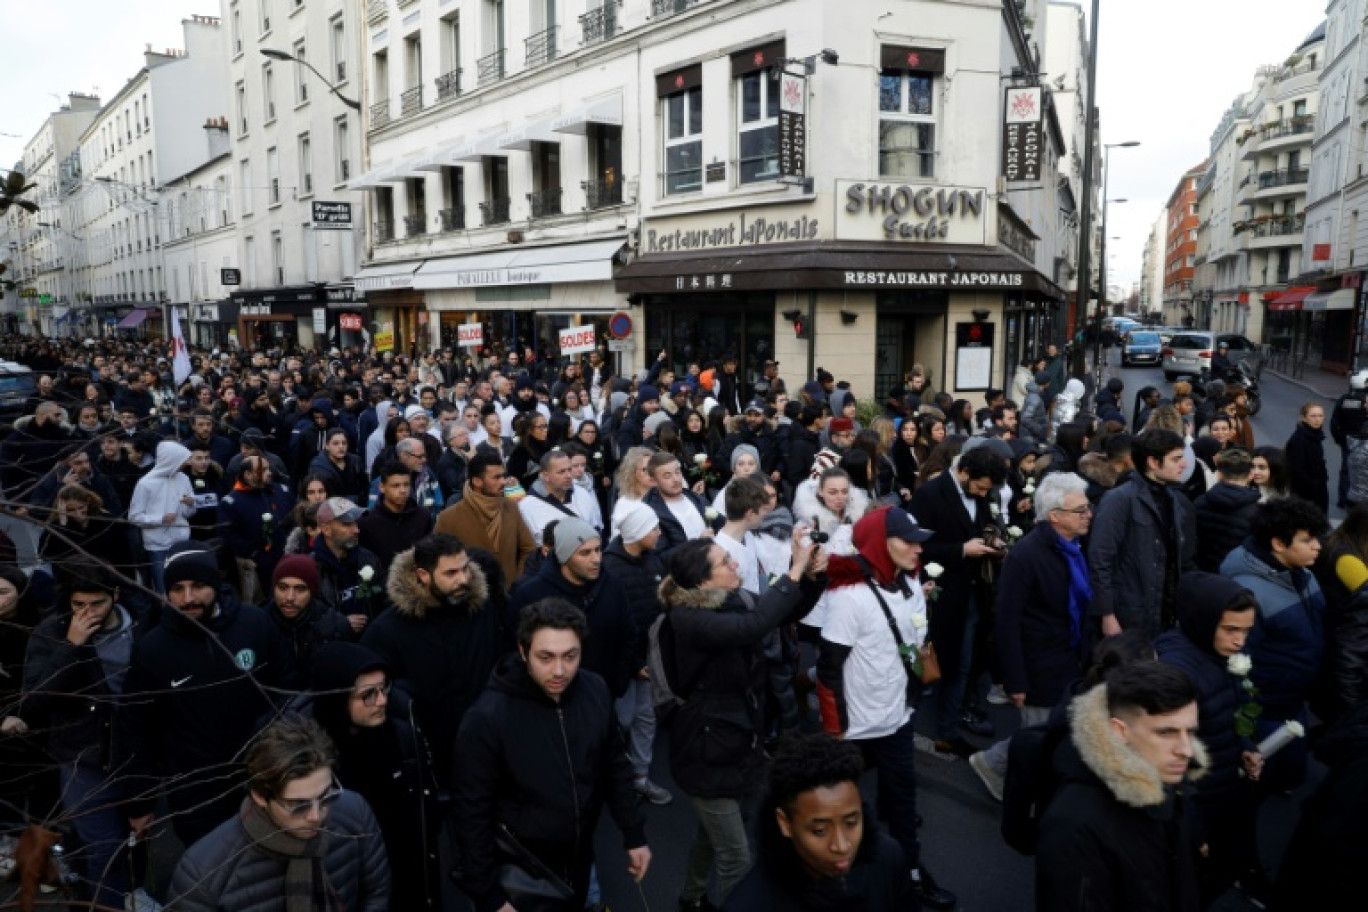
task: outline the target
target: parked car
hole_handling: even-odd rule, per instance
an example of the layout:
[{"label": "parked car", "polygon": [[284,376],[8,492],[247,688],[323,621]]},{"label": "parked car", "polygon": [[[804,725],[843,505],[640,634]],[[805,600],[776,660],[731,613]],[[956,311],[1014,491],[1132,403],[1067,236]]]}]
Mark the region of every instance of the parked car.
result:
[{"label": "parked car", "polygon": [[1159,364],[1162,345],[1158,332],[1139,328],[1131,330],[1125,337],[1122,348],[1121,361],[1123,367],[1142,364]]},{"label": "parked car", "polygon": [[1227,342],[1229,346],[1229,358],[1234,362],[1249,360],[1258,362],[1263,359],[1257,346],[1244,336],[1232,333],[1216,333],[1201,331],[1183,331],[1174,335],[1162,350],[1162,367],[1165,379],[1171,381],[1182,375],[1195,376],[1205,370],[1210,370],[1212,356],[1220,342]]},{"label": "parked car", "polygon": [[11,422],[23,416],[31,399],[36,395],[37,389],[35,376],[29,367],[11,361],[0,361],[0,420]]}]

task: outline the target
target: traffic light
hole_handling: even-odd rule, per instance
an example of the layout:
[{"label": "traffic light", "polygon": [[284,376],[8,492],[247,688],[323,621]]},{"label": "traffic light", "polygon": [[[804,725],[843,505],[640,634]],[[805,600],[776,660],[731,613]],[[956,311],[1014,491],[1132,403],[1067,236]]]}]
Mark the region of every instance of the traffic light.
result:
[{"label": "traffic light", "polygon": [[795,338],[800,339],[809,339],[808,323],[805,317],[800,316],[793,319],[792,322],[795,334]]}]

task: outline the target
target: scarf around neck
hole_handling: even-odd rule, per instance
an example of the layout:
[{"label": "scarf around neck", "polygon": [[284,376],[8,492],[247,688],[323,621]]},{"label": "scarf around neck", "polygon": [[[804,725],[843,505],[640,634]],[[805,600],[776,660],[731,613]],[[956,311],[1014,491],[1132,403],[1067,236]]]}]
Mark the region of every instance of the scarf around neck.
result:
[{"label": "scarf around neck", "polygon": [[487,531],[490,541],[496,544],[499,540],[502,526],[503,502],[505,498],[501,496],[490,496],[475,490],[468,480],[463,493],[463,501],[468,502],[483,526]]},{"label": "scarf around neck", "polygon": [[241,812],[241,819],[244,830],[253,843],[264,851],[287,859],[284,888],[286,912],[343,912],[343,905],[328,881],[322,862],[327,849],[327,834],[323,831],[310,840],[302,840],[290,835],[276,826],[267,813],[248,796],[244,800]]},{"label": "scarf around neck", "polygon": [[1069,600],[1070,646],[1076,649],[1081,641],[1081,620],[1093,596],[1093,592],[1088,575],[1087,560],[1078,541],[1068,541],[1051,529],[1055,539],[1055,547],[1065,558],[1069,571]]}]

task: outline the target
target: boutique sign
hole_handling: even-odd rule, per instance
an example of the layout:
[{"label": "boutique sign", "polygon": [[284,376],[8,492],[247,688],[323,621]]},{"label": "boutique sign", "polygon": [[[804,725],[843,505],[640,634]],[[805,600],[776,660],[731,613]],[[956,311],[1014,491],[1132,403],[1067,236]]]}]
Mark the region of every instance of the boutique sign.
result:
[{"label": "boutique sign", "polygon": [[836,237],[845,240],[890,241],[947,244],[983,245],[987,243],[987,191],[983,188],[839,180],[836,184]]}]

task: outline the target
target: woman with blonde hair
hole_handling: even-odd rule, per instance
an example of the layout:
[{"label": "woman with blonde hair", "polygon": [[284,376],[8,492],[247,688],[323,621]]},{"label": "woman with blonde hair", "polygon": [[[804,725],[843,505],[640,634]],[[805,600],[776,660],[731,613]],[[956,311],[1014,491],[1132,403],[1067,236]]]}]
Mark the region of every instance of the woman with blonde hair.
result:
[{"label": "woman with blonde hair", "polygon": [[610,539],[617,534],[619,524],[635,504],[640,503],[655,484],[647,468],[647,463],[654,452],[649,447],[637,446],[629,449],[624,455],[618,467],[615,478],[616,497],[610,520]]},{"label": "woman with blonde hair", "polygon": [[1180,480],[1184,485],[1188,482],[1197,466],[1197,459],[1192,447],[1191,439],[1187,436],[1184,421],[1177,408],[1171,404],[1164,404],[1157,407],[1151,412],[1144,429],[1157,428],[1172,431],[1184,439],[1184,458],[1186,464]]}]

